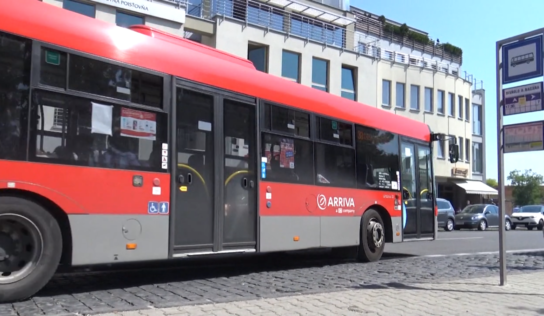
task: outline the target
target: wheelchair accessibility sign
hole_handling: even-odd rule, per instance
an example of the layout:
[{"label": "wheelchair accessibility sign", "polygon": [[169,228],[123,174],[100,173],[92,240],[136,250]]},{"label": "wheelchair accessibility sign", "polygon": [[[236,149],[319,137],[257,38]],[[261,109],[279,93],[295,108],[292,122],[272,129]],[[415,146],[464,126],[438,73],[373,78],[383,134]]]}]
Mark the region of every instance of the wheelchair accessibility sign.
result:
[{"label": "wheelchair accessibility sign", "polygon": [[169,212],[169,203],[167,202],[157,202],[152,201],[148,202],[148,214],[168,214]]}]

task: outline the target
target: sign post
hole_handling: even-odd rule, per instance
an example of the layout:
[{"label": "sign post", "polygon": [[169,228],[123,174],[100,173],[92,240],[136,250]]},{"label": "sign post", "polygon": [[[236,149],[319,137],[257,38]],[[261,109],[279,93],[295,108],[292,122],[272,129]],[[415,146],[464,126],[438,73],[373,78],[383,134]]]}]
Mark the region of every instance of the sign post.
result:
[{"label": "sign post", "polygon": [[503,84],[513,83],[543,76],[543,40],[544,28],[542,28],[496,42],[497,133],[498,166],[499,202],[499,249],[500,271],[500,285],[506,285],[506,279],[505,218],[505,194],[504,153],[524,152],[544,150],[544,121],[523,123],[503,126],[503,116],[515,115],[543,110],[542,102],[543,88],[542,82],[504,89]]}]

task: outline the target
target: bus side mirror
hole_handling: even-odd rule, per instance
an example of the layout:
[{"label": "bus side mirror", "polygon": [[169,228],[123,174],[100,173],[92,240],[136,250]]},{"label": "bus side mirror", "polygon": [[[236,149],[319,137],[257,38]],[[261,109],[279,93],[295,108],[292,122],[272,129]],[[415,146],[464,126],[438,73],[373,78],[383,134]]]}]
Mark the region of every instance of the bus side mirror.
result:
[{"label": "bus side mirror", "polygon": [[459,146],[456,144],[450,144],[449,147],[449,159],[450,163],[454,163],[458,162],[459,158]]}]

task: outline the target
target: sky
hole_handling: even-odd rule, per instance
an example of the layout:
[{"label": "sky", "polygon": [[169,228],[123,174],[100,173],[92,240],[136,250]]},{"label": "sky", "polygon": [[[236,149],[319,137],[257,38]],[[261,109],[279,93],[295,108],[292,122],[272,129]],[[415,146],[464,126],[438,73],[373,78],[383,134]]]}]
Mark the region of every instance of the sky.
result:
[{"label": "sky", "polygon": [[[484,164],[487,178],[498,179],[497,128],[496,67],[496,45],[497,41],[544,27],[542,15],[544,11],[544,1],[540,0],[495,1],[489,0],[457,0],[449,4],[430,0],[395,0],[385,1],[351,0],[351,5],[380,16],[384,15],[388,19],[410,26],[428,33],[430,38],[439,39],[442,44],[448,42],[463,49],[463,62],[460,74],[469,73],[479,82],[483,80],[483,86],[486,92],[485,122],[486,144],[486,160]],[[544,175],[544,152],[539,152],[505,154],[505,180],[510,171],[531,169],[535,172]],[[541,120],[544,120],[544,111],[505,117],[503,124],[511,124]],[[543,77],[506,85],[505,88],[541,81]]]}]

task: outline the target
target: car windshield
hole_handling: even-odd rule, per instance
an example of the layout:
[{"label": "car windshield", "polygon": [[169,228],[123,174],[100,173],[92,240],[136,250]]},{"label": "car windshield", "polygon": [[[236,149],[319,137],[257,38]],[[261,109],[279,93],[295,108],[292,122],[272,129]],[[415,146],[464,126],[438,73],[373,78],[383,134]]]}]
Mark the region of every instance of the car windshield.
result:
[{"label": "car windshield", "polygon": [[522,206],[518,211],[518,212],[525,213],[539,213],[541,210],[541,206],[535,205],[533,206]]},{"label": "car windshield", "polygon": [[480,205],[471,205],[466,207],[465,207],[462,212],[463,213],[475,214],[482,213],[484,208],[484,206]]}]

